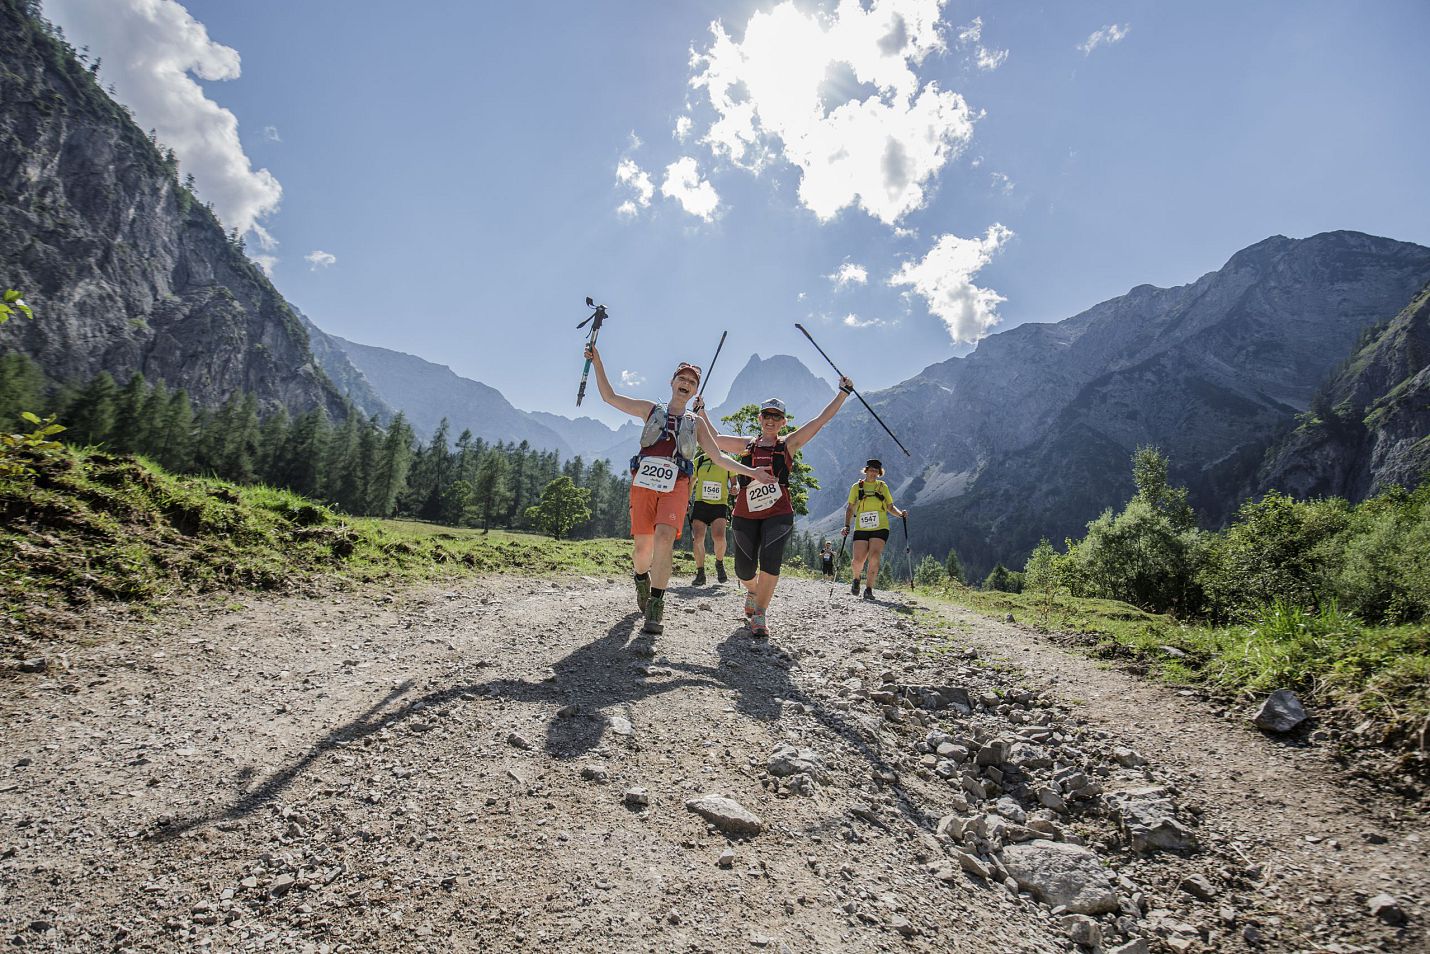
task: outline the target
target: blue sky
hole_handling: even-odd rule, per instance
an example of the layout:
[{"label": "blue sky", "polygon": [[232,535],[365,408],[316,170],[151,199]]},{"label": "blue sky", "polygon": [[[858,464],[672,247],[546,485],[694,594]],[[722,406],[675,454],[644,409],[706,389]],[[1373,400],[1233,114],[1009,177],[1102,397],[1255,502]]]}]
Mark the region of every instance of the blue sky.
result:
[{"label": "blue sky", "polygon": [[828,371],[792,326],[801,320],[865,390],[889,385],[1020,322],[1059,320],[1141,283],[1187,283],[1260,238],[1350,228],[1430,245],[1430,183],[1424,175],[1430,5],[1422,2],[990,3],[884,0],[873,6],[770,2],[414,4],[403,10],[368,0],[160,0],[47,0],[46,12],[104,61],[100,77],[171,145],[230,224],[255,225],[247,246],[267,261],[278,289],[328,332],[420,355],[499,388],[519,407],[573,414],[585,294],[611,306],[601,341],[610,369],[630,372],[630,393],[657,395],[677,359],[706,364],[722,329],[731,335],[710,387],[719,397],[748,354],[793,353],[820,374]]}]

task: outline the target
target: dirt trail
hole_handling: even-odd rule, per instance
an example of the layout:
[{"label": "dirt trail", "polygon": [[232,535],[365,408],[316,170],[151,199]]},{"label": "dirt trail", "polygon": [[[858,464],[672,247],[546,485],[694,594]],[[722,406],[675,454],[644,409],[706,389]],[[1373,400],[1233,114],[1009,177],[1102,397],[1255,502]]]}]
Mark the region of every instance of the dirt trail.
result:
[{"label": "dirt trail", "polygon": [[[628,583],[577,577],[554,582],[496,578],[384,595],[373,589],[313,599],[264,599],[139,622],[95,622],[90,643],[50,669],[0,684],[0,933],[18,949],[255,950],[881,951],[1056,951],[1149,944],[1148,950],[1410,950],[1426,948],[1427,825],[1362,804],[1318,756],[1278,748],[1232,723],[1217,722],[1174,694],[1068,656],[1016,629],[972,618],[955,621],[952,644],[904,605],[863,603],[806,580],[783,583],[766,643],[745,634],[734,587],[674,590],[664,637],[639,637]],[[1052,910],[1007,869],[1016,852],[1051,842],[1090,847],[1112,872],[1087,875],[1116,909],[1092,918]],[[685,806],[711,792],[733,799],[764,822],[758,835],[727,834]],[[1151,810],[1196,849],[1133,853]],[[1365,899],[1384,890],[1396,895],[1408,926],[1371,917]],[[1014,659],[1026,678],[966,657],[969,645]],[[1204,902],[1180,886],[1192,874],[1211,892]]]}]

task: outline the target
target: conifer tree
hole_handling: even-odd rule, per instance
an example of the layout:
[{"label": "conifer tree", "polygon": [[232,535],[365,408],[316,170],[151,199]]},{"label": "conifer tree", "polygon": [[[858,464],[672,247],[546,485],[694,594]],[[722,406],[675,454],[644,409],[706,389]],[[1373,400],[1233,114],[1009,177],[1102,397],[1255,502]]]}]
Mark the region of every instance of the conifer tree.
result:
[{"label": "conifer tree", "polygon": [[19,415],[25,411],[38,412],[42,405],[44,394],[44,376],[38,365],[26,356],[17,352],[13,352],[0,357],[0,431],[7,432],[20,424]]},{"label": "conifer tree", "polygon": [[257,457],[257,470],[260,480],[270,484],[279,484],[284,470],[284,455],[290,428],[290,420],[286,408],[280,407],[270,414],[260,427]]},{"label": "conifer tree", "polygon": [[113,430],[109,442],[113,450],[123,453],[139,453],[148,445],[147,423],[143,414],[150,390],[142,372],[135,372],[117,396]]},{"label": "conifer tree", "polygon": [[114,428],[119,390],[109,372],[101,371],[74,398],[62,412],[61,418],[68,422],[66,436],[69,442],[80,446],[101,444],[107,441]]},{"label": "conifer tree", "polygon": [[171,395],[164,409],[162,431],[157,454],[161,466],[175,472],[190,472],[194,466],[194,435],[195,415],[185,389],[179,389]]},{"label": "conifer tree", "polygon": [[395,509],[399,494],[406,485],[413,454],[413,433],[403,413],[399,411],[389,426],[384,440],[377,470],[374,476],[369,512],[375,516],[386,517],[391,516]]},{"label": "conifer tree", "polygon": [[505,450],[499,446],[488,451],[482,458],[474,485],[471,505],[479,514],[484,532],[489,531],[493,516],[506,513],[511,493],[508,481],[510,468],[509,458]]}]

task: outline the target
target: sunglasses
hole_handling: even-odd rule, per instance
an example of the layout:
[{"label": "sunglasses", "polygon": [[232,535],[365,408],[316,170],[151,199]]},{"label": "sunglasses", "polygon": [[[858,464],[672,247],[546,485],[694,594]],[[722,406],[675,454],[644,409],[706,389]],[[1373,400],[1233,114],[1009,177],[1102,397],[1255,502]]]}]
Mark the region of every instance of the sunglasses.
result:
[{"label": "sunglasses", "polygon": [[771,410],[768,410],[760,412],[760,418],[777,419],[785,419],[786,415],[777,411]]}]

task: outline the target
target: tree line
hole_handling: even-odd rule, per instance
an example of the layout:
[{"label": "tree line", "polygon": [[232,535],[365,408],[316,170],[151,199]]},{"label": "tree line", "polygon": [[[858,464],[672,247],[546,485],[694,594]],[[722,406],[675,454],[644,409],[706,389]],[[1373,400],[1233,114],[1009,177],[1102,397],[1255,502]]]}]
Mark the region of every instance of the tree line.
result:
[{"label": "tree line", "polygon": [[457,526],[530,530],[580,537],[625,536],[629,529],[627,477],[600,460],[588,464],[578,457],[562,462],[556,452],[534,449],[527,443],[488,443],[465,430],[454,438],[445,419],[426,443],[419,440],[401,412],[387,423],[354,412],[336,423],[320,408],[294,416],[282,408],[263,414],[255,394],[235,394],[219,408],[195,407],[184,389],[172,390],[137,373],[121,385],[103,371],[81,386],[49,387],[41,369],[25,355],[0,355],[0,422],[7,427],[23,412],[54,414],[64,426],[67,443],[147,456],[170,472],[209,475],[240,483],[261,483],[283,487],[356,516],[405,516]]}]

